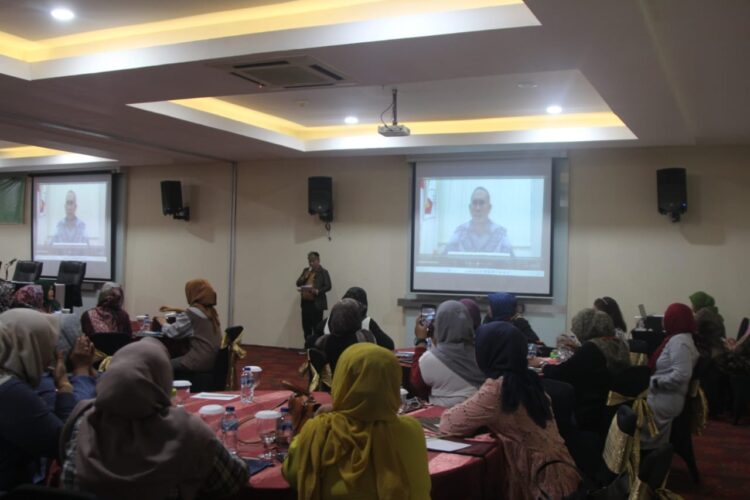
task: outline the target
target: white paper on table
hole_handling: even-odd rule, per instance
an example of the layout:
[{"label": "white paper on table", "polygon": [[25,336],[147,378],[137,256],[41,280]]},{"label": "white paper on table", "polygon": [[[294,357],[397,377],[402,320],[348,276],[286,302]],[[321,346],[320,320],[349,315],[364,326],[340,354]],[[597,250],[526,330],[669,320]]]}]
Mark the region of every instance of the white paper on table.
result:
[{"label": "white paper on table", "polygon": [[427,449],[434,451],[451,452],[472,446],[469,444],[451,441],[446,440],[437,438],[427,438],[426,443]]},{"label": "white paper on table", "polygon": [[214,400],[229,401],[235,399],[239,397],[238,395],[230,394],[215,393],[205,392],[201,392],[191,396],[191,399],[201,399]]}]

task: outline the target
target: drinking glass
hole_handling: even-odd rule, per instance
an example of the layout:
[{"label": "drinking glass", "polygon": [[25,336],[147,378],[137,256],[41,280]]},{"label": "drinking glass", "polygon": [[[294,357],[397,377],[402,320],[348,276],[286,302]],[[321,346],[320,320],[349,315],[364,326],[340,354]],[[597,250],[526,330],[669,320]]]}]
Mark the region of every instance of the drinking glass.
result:
[{"label": "drinking glass", "polygon": [[257,424],[258,433],[264,448],[264,453],[260,455],[260,458],[267,460],[272,460],[274,455],[273,451],[276,443],[276,432],[278,422],[281,416],[280,412],[272,410],[264,410],[256,413],[255,417]]},{"label": "drinking glass", "polygon": [[259,386],[261,378],[262,372],[263,371],[261,367],[257,366],[250,366],[251,371],[253,376],[254,382],[253,388],[255,389]]},{"label": "drinking glass", "polygon": [[173,380],[173,387],[176,392],[174,399],[175,405],[179,407],[184,405],[187,400],[190,396],[190,391],[192,384],[189,380]]}]

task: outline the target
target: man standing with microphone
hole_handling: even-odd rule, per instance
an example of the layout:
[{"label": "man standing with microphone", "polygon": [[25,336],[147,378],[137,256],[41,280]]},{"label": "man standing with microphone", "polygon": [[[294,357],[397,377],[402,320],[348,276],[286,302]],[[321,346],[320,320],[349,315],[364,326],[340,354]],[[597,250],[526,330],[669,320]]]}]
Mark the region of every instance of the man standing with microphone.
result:
[{"label": "man standing with microphone", "polygon": [[327,308],[327,302],[325,293],[331,290],[331,280],[328,271],[321,266],[319,253],[313,251],[308,254],[308,259],[309,267],[304,268],[296,283],[297,288],[301,296],[301,313],[303,333],[303,339],[314,333],[314,328],[323,318],[323,313]]}]

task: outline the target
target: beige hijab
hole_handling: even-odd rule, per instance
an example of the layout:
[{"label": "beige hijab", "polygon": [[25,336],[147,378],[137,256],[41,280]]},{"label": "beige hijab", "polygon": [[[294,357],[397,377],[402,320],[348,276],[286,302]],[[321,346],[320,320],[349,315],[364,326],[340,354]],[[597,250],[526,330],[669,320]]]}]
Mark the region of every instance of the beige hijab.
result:
[{"label": "beige hijab", "polygon": [[[196,497],[208,474],[214,457],[206,452],[215,435],[198,417],[187,413],[182,409],[169,406],[173,377],[167,349],[155,339],[144,339],[124,347],[116,353],[97,387],[97,396],[92,408],[83,415],[78,432],[75,458],[77,479],[83,489],[112,500],[125,499],[153,500],[165,498],[171,492],[178,489],[180,498],[190,500]],[[70,421],[82,411],[91,402],[82,402],[76,409]]]},{"label": "beige hijab", "polygon": [[28,383],[33,389],[38,386],[44,371],[55,361],[55,350],[58,340],[60,329],[57,317],[28,309],[12,309],[0,314],[0,386],[14,376]]}]

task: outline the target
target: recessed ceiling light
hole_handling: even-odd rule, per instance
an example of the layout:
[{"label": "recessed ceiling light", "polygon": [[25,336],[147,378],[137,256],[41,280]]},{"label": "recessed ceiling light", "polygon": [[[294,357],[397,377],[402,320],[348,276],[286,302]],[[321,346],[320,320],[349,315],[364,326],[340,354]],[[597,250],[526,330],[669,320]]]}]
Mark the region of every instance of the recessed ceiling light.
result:
[{"label": "recessed ceiling light", "polygon": [[351,116],[349,116],[345,118],[344,121],[346,124],[355,124],[359,123],[359,121],[357,117]]},{"label": "recessed ceiling light", "polygon": [[551,105],[546,108],[546,112],[549,114],[560,114],[562,111],[562,107],[558,105]]},{"label": "recessed ceiling light", "polygon": [[539,84],[533,81],[522,81],[524,82],[519,82],[517,85],[518,88],[525,89],[529,89],[538,88]]},{"label": "recessed ceiling light", "polygon": [[69,21],[75,18],[75,14],[69,9],[60,7],[53,9],[50,13],[53,18],[59,21]]}]

